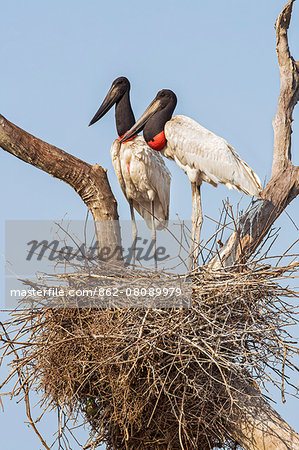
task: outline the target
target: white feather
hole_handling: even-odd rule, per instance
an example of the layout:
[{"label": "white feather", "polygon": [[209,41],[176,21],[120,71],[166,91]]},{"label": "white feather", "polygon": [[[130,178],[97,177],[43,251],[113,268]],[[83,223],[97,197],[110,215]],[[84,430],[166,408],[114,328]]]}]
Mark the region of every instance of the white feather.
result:
[{"label": "white feather", "polygon": [[219,137],[199,124],[195,121],[183,115],[178,115],[167,122],[164,129],[167,144],[162,151],[165,156],[174,160],[185,172],[188,176],[191,182],[200,183],[204,181],[216,186],[220,183],[225,184],[229,189],[234,188],[242,191],[247,194],[258,196],[262,189],[259,177],[255,173],[241,158],[238,154],[223,138]]},{"label": "white feather", "polygon": [[111,155],[114,168],[121,188],[128,201],[132,199],[134,207],[146,222],[147,226],[152,229],[151,201],[155,202],[154,203],[155,225],[156,229],[161,229],[168,224],[169,214],[170,188],[171,176],[162,158],[158,152],[151,150],[144,140],[140,135],[131,140],[120,144],[118,140],[114,141],[111,148]]}]

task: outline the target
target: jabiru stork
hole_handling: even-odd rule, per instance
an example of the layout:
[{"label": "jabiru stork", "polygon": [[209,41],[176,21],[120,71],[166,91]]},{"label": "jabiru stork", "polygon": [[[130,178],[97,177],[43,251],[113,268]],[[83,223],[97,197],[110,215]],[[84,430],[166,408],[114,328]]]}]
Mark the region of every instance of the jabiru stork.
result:
[{"label": "jabiru stork", "polygon": [[[130,101],[130,81],[125,77],[118,77],[112,84],[106,96],[98,110],[90,122],[89,126],[95,123],[107,113],[115,103],[115,113],[116,127],[119,138],[114,141],[110,151],[115,172],[121,188],[130,206],[130,210],[132,221],[133,243],[136,244],[137,230],[134,209],[143,217],[147,225],[152,231],[152,238],[154,245],[154,255],[156,251],[156,229],[160,230],[167,226],[169,218],[169,208],[171,175],[159,153],[152,150],[146,143],[143,137],[135,134],[120,143],[119,139],[135,124],[135,120]],[[133,264],[135,264],[135,257],[133,251]]]},{"label": "jabiru stork", "polygon": [[201,205],[200,190],[202,182],[204,181],[216,187],[220,183],[225,184],[229,189],[233,188],[258,197],[262,189],[259,177],[241,158],[232,146],[228,144],[225,140],[208,130],[192,119],[183,115],[178,115],[172,118],[172,115],[177,103],[177,98],[174,92],[163,88],[157,95],[137,122],[120,140],[120,143],[130,138],[143,129],[143,135],[146,142],[152,149],[175,161],[180,168],[186,173],[191,183],[192,199],[192,236],[190,254],[196,245],[195,262],[198,258],[199,238],[203,220]]}]

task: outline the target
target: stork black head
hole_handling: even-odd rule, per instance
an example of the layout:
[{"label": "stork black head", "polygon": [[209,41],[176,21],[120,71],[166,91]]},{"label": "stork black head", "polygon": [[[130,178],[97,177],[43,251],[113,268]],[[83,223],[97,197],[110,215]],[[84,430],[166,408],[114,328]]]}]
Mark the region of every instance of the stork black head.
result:
[{"label": "stork black head", "polygon": [[[167,89],[163,89],[157,93],[155,98],[148,107],[144,113],[131,129],[124,135],[120,142],[123,142],[143,129],[144,139],[153,149],[160,150],[164,139],[165,142],[164,127],[167,121],[170,120],[177,103],[177,98],[174,92]],[[156,142],[155,146],[150,144],[155,141]]]},{"label": "stork black head", "polygon": [[129,96],[130,86],[129,80],[125,77],[119,77],[113,81],[112,85],[100,107],[90,122],[89,126],[95,123],[107,113],[111,108],[116,103],[116,122],[118,134],[122,135],[135,123],[135,119],[131,108]]},{"label": "stork black head", "polygon": [[176,94],[172,91],[168,89],[161,89],[157,94],[155,98],[152,103],[157,102],[160,104],[160,108],[161,110],[166,108],[167,107],[172,108],[172,114],[175,108],[177,103],[177,99]]}]

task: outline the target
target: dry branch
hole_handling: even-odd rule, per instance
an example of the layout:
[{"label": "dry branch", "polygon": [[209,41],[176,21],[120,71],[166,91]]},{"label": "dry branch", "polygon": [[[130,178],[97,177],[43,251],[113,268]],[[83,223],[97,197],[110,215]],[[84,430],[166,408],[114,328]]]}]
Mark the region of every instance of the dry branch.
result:
[{"label": "dry branch", "polygon": [[37,138],[18,127],[0,115],[0,146],[5,150],[23,161],[32,165],[69,184],[79,195],[91,212],[95,222],[99,248],[106,247],[108,241],[112,248],[117,246],[121,247],[121,240],[117,209],[117,202],[111,190],[106,171],[99,164],[91,165],[58,148],[43,141]]},{"label": "dry branch", "polygon": [[291,162],[291,127],[293,110],[299,98],[299,64],[295,62],[290,53],[287,36],[287,31],[289,27],[294,0],[290,0],[283,9],[276,22],[277,50],[281,84],[277,110],[273,121],[274,137],[274,146],[271,178],[261,196],[262,200],[256,202],[256,206],[241,218],[237,231],[232,234],[218,256],[213,259],[210,264],[213,268],[227,267],[246,261],[261,243],[274,222],[287,206],[299,193],[299,168],[294,166]]},{"label": "dry branch", "polygon": [[[262,193],[262,201],[258,201],[255,207],[242,217],[239,223],[237,231],[233,233],[218,256],[211,261],[210,266],[214,268],[233,266],[239,263],[244,263],[263,241],[273,223],[286,207],[299,194],[299,168],[294,166],[291,162],[291,127],[293,110],[299,98],[299,66],[291,56],[288,44],[287,31],[289,27],[294,0],[290,0],[283,9],[275,24],[276,32],[278,61],[280,72],[280,79],[281,83],[277,109],[273,122],[274,136],[274,146],[271,179]],[[276,412],[260,395],[253,386],[242,383],[238,380],[239,387],[234,398],[235,402],[234,411],[235,417],[239,417],[238,426],[232,434],[247,450],[299,449],[299,436]],[[240,415],[238,404],[243,404],[242,410],[247,413]],[[249,395],[244,394],[249,391]]]},{"label": "dry branch", "polygon": [[[32,417],[30,403],[30,390],[22,372],[18,370],[18,380],[21,387],[24,393],[24,398],[26,409],[26,414],[30,425],[40,440],[43,446],[48,450],[50,449],[40,433],[37,428],[35,422]],[[17,351],[14,346],[14,345],[10,340],[9,336],[7,333],[5,328],[0,321],[0,326],[6,339],[7,343],[7,348],[11,348],[12,352],[17,360],[19,360],[19,356]],[[1,340],[5,341],[3,338]]]},{"label": "dry branch", "polygon": [[[106,441],[108,449],[149,450],[154,449],[167,450],[197,449],[206,450],[224,445],[226,449],[235,449],[236,441],[248,449],[271,449],[268,430],[275,430],[274,442],[279,449],[296,449],[296,435],[269,406],[253,386],[274,380],[276,376],[284,377],[284,367],[292,368],[291,356],[297,350],[289,341],[286,326],[294,321],[294,308],[281,297],[294,297],[295,293],[286,288],[281,288],[277,282],[278,277],[292,275],[296,267],[294,263],[284,267],[271,267],[255,263],[240,273],[221,271],[216,273],[205,268],[193,275],[192,307],[184,309],[174,308],[66,308],[39,308],[44,301],[40,296],[30,296],[27,300],[32,307],[16,312],[9,322],[10,338],[3,342],[4,351],[14,343],[20,357],[15,358],[12,365],[15,375],[26,374],[22,378],[32,390],[36,389],[43,394],[43,408],[60,406],[70,418],[79,412],[90,425],[92,433],[86,448],[94,448]],[[98,268],[93,268],[93,279],[79,271],[67,276],[65,280],[72,289],[91,289],[98,284],[103,272]],[[60,278],[51,277],[42,281],[45,287],[59,282],[66,289]],[[13,394],[18,395],[22,387],[22,383],[15,387]],[[90,297],[88,303],[98,300]],[[266,443],[265,448],[261,444],[263,439]],[[282,442],[293,444],[283,446]],[[25,322],[26,327],[19,333]]]}]

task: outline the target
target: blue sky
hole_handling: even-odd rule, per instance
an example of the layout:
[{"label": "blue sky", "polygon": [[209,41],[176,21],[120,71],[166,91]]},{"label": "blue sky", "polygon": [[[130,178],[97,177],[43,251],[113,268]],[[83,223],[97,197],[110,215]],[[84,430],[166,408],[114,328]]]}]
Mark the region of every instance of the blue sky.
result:
[{"label": "blue sky", "polygon": [[[115,77],[123,75],[130,78],[133,110],[138,118],[159,89],[169,88],[175,91],[178,97],[176,113],[188,115],[229,142],[259,175],[262,181],[269,180],[272,157],[273,135],[271,122],[275,111],[279,89],[279,76],[276,57],[274,23],[285,1],[279,0],[242,2],[235,0],[215,0],[211,2],[192,0],[185,2],[174,0],[144,2],[135,0],[127,2],[73,1],[68,0],[47,2],[12,0],[1,5],[0,52],[1,68],[0,79],[1,114],[29,132],[91,163],[98,163],[107,168],[110,182],[119,203],[119,214],[122,219],[129,219],[129,209],[115,177],[110,157],[110,146],[116,135],[113,112],[92,127],[87,126]],[[4,220],[43,219],[58,220],[65,216],[70,219],[85,219],[86,207],[69,186],[26,164],[0,150],[1,219],[0,224],[0,254],[4,253]],[[39,443],[26,424],[23,406],[4,399],[5,413],[0,412],[3,429],[1,437],[7,448],[39,448]],[[167,162],[173,176],[171,195],[170,217],[189,218],[191,214],[191,194],[188,180],[182,171],[172,162]],[[228,191],[223,185],[216,188],[206,185],[202,189],[204,215],[217,219],[222,200],[229,196],[231,203],[236,204],[240,198],[240,193]],[[282,253],[295,239],[298,233],[285,212],[275,225],[282,228],[275,250]],[[294,58],[299,60],[299,5],[295,3],[290,33],[290,46]],[[298,407],[292,398],[283,406],[278,395],[273,396],[278,401],[277,410],[299,431],[296,415]],[[298,111],[295,115],[293,142],[293,162],[299,164]],[[288,207],[287,213],[298,222],[298,201]],[[215,228],[207,218],[203,228],[203,237],[208,237]],[[54,419],[47,424],[49,436],[55,431]],[[249,199],[243,198],[241,205],[245,208]],[[1,263],[1,280],[3,280],[3,263]]]}]

